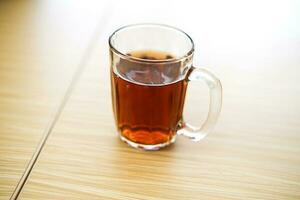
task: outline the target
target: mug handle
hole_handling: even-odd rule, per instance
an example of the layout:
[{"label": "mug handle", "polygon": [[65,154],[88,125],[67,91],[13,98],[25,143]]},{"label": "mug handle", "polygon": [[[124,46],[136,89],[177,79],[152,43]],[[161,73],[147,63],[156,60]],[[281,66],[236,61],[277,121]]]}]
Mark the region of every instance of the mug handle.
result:
[{"label": "mug handle", "polygon": [[197,128],[193,126],[186,122],[182,121],[180,129],[177,132],[178,135],[182,135],[186,136],[194,141],[199,141],[205,137],[212,130],[216,123],[220,113],[222,105],[222,86],[220,80],[217,78],[210,72],[204,69],[192,67],[187,77],[188,81],[204,81],[208,85],[210,92],[210,98],[209,111],[206,120],[202,126],[200,127],[202,128]]}]

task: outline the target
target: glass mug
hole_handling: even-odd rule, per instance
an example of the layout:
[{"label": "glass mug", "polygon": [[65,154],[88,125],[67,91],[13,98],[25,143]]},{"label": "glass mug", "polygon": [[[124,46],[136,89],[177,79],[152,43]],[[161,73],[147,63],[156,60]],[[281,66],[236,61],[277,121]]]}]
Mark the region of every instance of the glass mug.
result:
[{"label": "glass mug", "polygon": [[[177,134],[187,136],[193,140],[198,141],[205,137],[212,129],[216,122],[221,109],[222,99],[222,87],[220,81],[212,74],[206,70],[193,67],[192,62],[194,50],[194,44],[191,38],[184,32],[176,28],[164,25],[156,24],[137,24],[123,27],[115,31],[109,38],[111,69],[111,87],[113,110],[117,128],[120,138],[131,146],[137,148],[148,150],[156,150],[166,146],[174,142]],[[209,112],[206,120],[200,128],[196,128],[183,120],[183,110],[187,86],[189,81],[202,81],[206,82],[210,90],[210,99]]]}]

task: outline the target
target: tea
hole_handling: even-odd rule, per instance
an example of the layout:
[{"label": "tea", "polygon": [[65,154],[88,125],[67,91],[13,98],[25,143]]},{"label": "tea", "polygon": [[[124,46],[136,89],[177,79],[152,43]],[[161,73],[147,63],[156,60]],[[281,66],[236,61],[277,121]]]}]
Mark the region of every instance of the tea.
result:
[{"label": "tea", "polygon": [[[167,62],[164,64],[155,61],[159,60],[164,61],[175,58],[171,54],[157,51],[137,51],[127,53],[132,57],[143,59],[141,62],[132,62],[121,58],[116,69],[111,71],[112,94],[113,104],[113,108],[119,133],[124,137],[133,142],[146,145],[152,145],[170,142],[176,133],[182,119],[182,115],[187,84],[185,79],[177,79],[180,74],[180,63],[173,62]],[[150,62],[142,62],[146,60]]]}]

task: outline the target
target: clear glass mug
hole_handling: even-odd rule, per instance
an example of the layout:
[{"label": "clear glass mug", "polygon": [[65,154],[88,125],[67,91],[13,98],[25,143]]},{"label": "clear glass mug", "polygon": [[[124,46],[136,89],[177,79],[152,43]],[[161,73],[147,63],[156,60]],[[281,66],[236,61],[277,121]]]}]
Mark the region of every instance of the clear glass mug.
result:
[{"label": "clear glass mug", "polygon": [[[131,146],[137,148],[141,148],[147,150],[156,150],[166,146],[174,142],[177,134],[186,136],[195,141],[199,141],[203,138],[211,131],[215,124],[220,113],[222,101],[222,87],[220,81],[211,73],[205,69],[195,68],[192,64],[194,49],[194,44],[191,38],[184,32],[176,28],[164,25],[156,24],[137,24],[123,27],[115,31],[109,38],[111,69],[111,87],[113,110],[117,128],[120,138]],[[184,121],[182,116],[187,86],[190,81],[202,81],[206,82],[210,90],[210,99],[209,112],[206,120],[201,128],[197,128]]]}]

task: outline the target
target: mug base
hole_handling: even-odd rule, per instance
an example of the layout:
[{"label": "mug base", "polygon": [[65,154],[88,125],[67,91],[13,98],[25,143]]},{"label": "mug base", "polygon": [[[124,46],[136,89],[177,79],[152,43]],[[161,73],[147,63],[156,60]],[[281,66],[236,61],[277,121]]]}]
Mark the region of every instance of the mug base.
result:
[{"label": "mug base", "polygon": [[126,143],[130,146],[134,148],[150,151],[153,151],[158,150],[162,148],[166,147],[175,142],[176,138],[176,134],[170,141],[167,142],[153,145],[148,145],[137,143],[134,142],[129,140],[120,134],[119,135],[120,139]]}]

